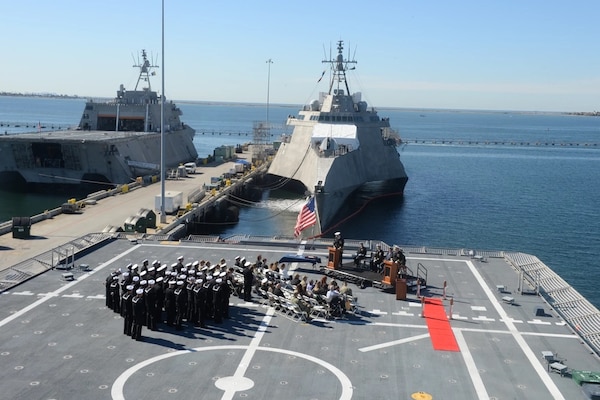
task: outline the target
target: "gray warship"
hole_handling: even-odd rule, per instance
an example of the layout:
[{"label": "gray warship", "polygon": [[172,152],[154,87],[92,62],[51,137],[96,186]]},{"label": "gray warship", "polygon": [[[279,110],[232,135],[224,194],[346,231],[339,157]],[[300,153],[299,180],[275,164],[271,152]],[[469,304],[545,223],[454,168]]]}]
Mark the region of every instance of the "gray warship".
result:
[{"label": "gray warship", "polygon": [[[132,66],[139,69],[139,76],[134,90],[126,90],[122,84],[113,100],[102,102],[87,100],[78,128],[50,132],[46,131],[0,136],[0,181],[4,184],[50,184],[71,185],[86,184],[104,186],[130,183],[138,177],[156,175],[160,171],[161,148],[161,96],[151,89],[150,80],[156,66],[151,63],[144,49],[139,61]],[[171,168],[183,163],[196,160],[197,152],[193,143],[194,130],[180,121],[181,110],[173,103],[164,101],[165,167]]]},{"label": "gray warship", "polygon": [[361,93],[350,94],[346,71],[355,69],[356,61],[346,59],[343,54],[343,41],[338,41],[336,58],[322,61],[330,65],[331,77],[328,93],[320,93],[319,99],[304,106],[297,117],[290,116],[286,124],[293,127],[292,135],[284,138],[269,168],[269,174],[280,178],[287,187],[303,191],[314,197],[317,222],[311,231],[313,235],[326,233],[335,227],[344,212],[342,208],[352,194],[366,185],[383,184],[388,193],[402,194],[408,178],[397,150],[399,138],[391,128],[389,118],[380,118],[374,108],[369,108],[366,102],[361,99]]}]

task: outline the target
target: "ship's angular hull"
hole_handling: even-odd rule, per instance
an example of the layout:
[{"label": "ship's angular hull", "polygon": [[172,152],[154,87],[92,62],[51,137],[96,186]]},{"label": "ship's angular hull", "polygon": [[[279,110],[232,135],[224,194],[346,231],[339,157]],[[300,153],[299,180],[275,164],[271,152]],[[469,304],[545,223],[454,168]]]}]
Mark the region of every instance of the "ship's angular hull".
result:
[{"label": "ship's angular hull", "polygon": [[[130,132],[125,133],[115,132],[81,131],[74,130],[39,134],[24,134],[4,136],[0,137],[0,152],[3,156],[0,162],[0,181],[7,183],[48,184],[59,184],[64,185],[86,183],[102,185],[107,184],[111,185],[129,183],[140,176],[157,174],[160,166],[160,133]],[[165,156],[167,168],[173,168],[184,162],[196,159],[197,153],[193,144],[194,131],[189,128],[165,134]]]},{"label": "ship's angular hull", "polygon": [[[141,65],[133,65],[140,69],[138,84],[133,91],[128,91],[121,85],[114,100],[102,102],[90,100],[86,103],[78,128],[64,131],[42,132],[0,136],[0,180],[8,184],[43,184],[78,185],[82,183],[101,186],[130,183],[139,177],[159,174],[164,152],[164,164],[166,168],[173,168],[190,161],[196,161],[198,155],[193,142],[195,131],[180,121],[181,110],[171,102],[164,101],[150,88],[151,65],[144,50]],[[138,91],[139,83],[144,83],[149,86]],[[164,121],[162,130],[160,121]]]},{"label": "ship's angular hull", "polygon": [[[341,52],[342,46],[341,41],[338,46],[339,53],[336,60],[331,61],[332,67],[332,79],[329,93],[322,93],[319,100],[314,100],[300,111],[298,117],[290,117],[287,124],[294,127],[291,137],[284,138],[269,168],[269,173],[282,178],[281,185],[287,180],[299,182],[315,199],[318,225],[310,233],[325,234],[344,219],[340,214],[349,196],[363,185],[373,182],[390,182],[392,192],[402,194],[408,178],[396,147],[398,139],[391,130],[388,119],[379,117],[374,109],[369,109],[358,93],[349,95],[345,74],[351,61],[344,60]],[[333,89],[334,83],[338,83],[338,89]]]}]

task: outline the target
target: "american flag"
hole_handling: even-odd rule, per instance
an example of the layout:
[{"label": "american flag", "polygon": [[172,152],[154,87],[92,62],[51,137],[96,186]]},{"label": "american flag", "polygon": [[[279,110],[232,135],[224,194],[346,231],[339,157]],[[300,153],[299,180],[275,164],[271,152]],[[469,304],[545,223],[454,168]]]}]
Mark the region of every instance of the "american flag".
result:
[{"label": "american flag", "polygon": [[294,234],[296,237],[300,236],[301,231],[315,224],[316,222],[315,201],[314,196],[311,196],[306,203],[302,208],[298,216],[296,226],[295,224]]}]

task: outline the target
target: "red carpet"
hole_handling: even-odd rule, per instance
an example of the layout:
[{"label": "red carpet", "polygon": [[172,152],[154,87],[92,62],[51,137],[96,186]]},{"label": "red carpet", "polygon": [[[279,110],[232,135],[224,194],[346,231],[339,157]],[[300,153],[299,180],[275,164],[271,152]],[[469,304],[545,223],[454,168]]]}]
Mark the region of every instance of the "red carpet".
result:
[{"label": "red carpet", "polygon": [[443,305],[441,299],[426,298],[423,312],[426,319],[430,336],[434,350],[451,351],[460,351],[449,322]]}]

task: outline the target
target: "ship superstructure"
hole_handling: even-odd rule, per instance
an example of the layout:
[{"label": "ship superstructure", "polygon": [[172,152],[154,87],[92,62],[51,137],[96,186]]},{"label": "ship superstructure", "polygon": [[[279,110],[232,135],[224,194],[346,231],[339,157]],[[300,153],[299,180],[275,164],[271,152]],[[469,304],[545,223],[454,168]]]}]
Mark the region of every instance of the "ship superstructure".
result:
[{"label": "ship superstructure", "polygon": [[350,195],[363,185],[374,182],[385,182],[392,191],[401,194],[408,179],[397,150],[398,139],[390,127],[389,119],[379,117],[376,110],[368,107],[367,103],[361,99],[361,93],[350,94],[346,72],[355,68],[356,61],[345,59],[343,53],[343,42],[339,40],[337,48],[338,53],[336,58],[322,61],[330,65],[331,77],[328,93],[320,93],[319,99],[303,107],[298,116],[288,118],[287,124],[294,127],[290,137],[283,141],[269,169],[270,174],[282,177],[301,184],[308,193],[315,196],[318,232],[311,233],[324,233],[338,222],[340,210]]},{"label": "ship superstructure", "polygon": [[[76,184],[85,183],[110,185],[128,183],[140,176],[158,174],[160,167],[161,143],[161,96],[151,89],[150,80],[156,67],[149,61],[146,52],[142,50],[142,60],[133,66],[140,70],[135,90],[129,91],[121,84],[116,97],[112,101],[100,102],[92,100],[87,101],[78,128],[61,131],[26,133],[0,137],[0,180],[10,182],[21,182],[35,184]],[[181,111],[174,103],[164,101],[165,167],[171,168],[183,163],[196,160],[197,154],[193,141],[195,131],[180,120]]]}]

